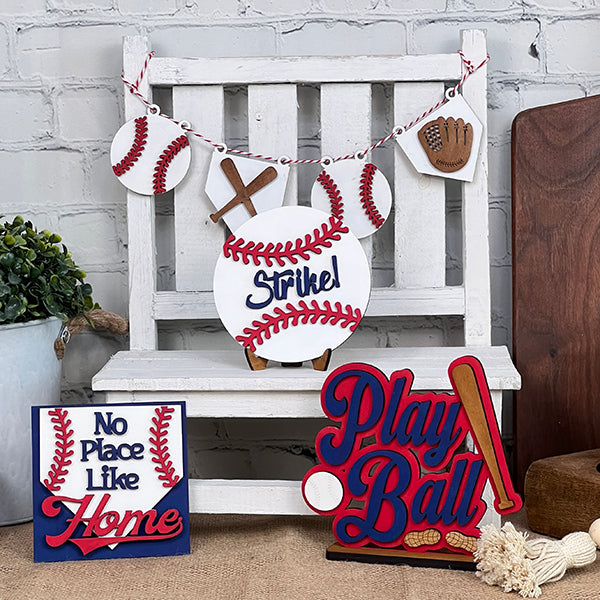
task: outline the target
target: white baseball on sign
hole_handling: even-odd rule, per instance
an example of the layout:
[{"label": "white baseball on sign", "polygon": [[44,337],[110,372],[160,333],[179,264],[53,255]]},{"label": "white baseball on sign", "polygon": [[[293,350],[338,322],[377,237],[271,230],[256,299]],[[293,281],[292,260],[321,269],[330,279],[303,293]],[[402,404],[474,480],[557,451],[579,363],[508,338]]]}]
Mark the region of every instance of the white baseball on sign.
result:
[{"label": "white baseball on sign", "polygon": [[111,145],[110,158],[114,174],[125,187],[139,194],[148,195],[156,195],[173,189],[185,176],[190,165],[191,155],[188,137],[180,126],[166,118],[155,114],[148,114],[128,121],[117,132]]},{"label": "white baseball on sign", "polygon": [[367,307],[371,286],[370,268],[360,242],[341,221],[309,207],[286,206],[259,214],[242,225],[225,243],[215,269],[213,290],[218,314],[229,333],[244,347],[262,358],[282,362],[301,362],[319,357],[328,349],[334,349],[347,339],[357,327]]},{"label": "white baseball on sign", "polygon": [[359,239],[371,235],[381,227],[389,215],[392,204],[392,193],[386,178],[375,165],[357,160],[346,160],[326,165],[314,183],[311,193],[311,205],[343,221]]},{"label": "white baseball on sign", "polygon": [[307,504],[310,508],[319,512],[327,512],[336,509],[342,502],[344,495],[344,490],[343,485],[339,478],[333,474],[327,471],[317,471],[308,476],[302,485],[303,496]]}]

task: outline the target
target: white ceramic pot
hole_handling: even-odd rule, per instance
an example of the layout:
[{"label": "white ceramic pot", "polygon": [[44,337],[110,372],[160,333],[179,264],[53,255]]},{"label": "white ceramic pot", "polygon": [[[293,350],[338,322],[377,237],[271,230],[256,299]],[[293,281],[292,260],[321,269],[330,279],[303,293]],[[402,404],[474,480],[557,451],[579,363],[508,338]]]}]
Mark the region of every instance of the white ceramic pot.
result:
[{"label": "white ceramic pot", "polygon": [[31,409],[32,405],[47,405],[60,403],[61,363],[55,356],[53,345],[61,327],[61,320],[53,318],[0,326],[0,525],[16,524],[32,519]]}]

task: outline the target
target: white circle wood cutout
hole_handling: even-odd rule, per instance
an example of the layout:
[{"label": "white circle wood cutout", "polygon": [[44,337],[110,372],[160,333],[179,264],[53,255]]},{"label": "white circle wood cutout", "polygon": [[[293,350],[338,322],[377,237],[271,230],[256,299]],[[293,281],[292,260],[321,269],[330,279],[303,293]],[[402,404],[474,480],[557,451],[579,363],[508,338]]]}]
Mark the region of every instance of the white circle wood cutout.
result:
[{"label": "white circle wood cutout", "polygon": [[190,165],[191,153],[188,137],[180,126],[166,118],[151,113],[126,122],[117,132],[111,145],[110,158],[114,174],[125,187],[139,194],[154,195],[166,192],[174,188],[185,176]]},{"label": "white circle wood cutout", "polygon": [[334,349],[347,339],[357,327],[367,307],[371,286],[370,268],[360,242],[341,221],[309,207],[287,206],[260,213],[241,226],[226,242],[216,265],[214,279],[214,295],[218,314],[229,333],[244,347],[262,358],[282,362],[301,362],[319,357],[328,349]]},{"label": "white circle wood cutout", "polygon": [[390,213],[392,202],[392,193],[386,178],[375,165],[357,160],[346,160],[327,165],[317,178],[311,192],[311,203],[313,207],[328,213],[344,222],[357,237],[361,238],[371,235],[381,227]]},{"label": "white circle wood cutout", "polygon": [[343,485],[339,478],[333,474],[327,471],[317,471],[312,474],[303,482],[302,487],[303,494],[305,501],[310,508],[317,511],[324,512],[332,511],[340,505],[344,496],[344,490]]}]

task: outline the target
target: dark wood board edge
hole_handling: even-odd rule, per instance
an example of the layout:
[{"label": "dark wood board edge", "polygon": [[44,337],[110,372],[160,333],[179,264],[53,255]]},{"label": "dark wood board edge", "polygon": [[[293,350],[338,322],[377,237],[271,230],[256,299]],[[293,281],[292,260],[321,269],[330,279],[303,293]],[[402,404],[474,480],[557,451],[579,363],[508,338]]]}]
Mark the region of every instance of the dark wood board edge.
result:
[{"label": "dark wood board edge", "polygon": [[367,563],[396,565],[401,564],[417,567],[449,569],[471,571],[475,571],[477,566],[472,555],[436,552],[408,552],[403,550],[387,549],[369,547],[355,548],[342,546],[338,542],[327,548],[326,555],[327,560],[338,560],[362,562]]}]

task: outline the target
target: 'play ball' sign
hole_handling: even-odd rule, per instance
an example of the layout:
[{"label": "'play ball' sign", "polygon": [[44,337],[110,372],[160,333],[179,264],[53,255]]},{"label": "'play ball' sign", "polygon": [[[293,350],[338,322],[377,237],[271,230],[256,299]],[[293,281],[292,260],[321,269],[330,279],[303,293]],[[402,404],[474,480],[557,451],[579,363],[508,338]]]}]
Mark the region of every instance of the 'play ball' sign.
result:
[{"label": "'play ball' sign", "polygon": [[[327,426],[317,435],[315,447],[319,463],[309,471],[303,480],[303,494],[307,505],[320,514],[333,515],[333,531],[341,546],[355,548],[366,546],[420,553],[473,555],[480,532],[478,525],[487,509],[483,496],[485,484],[490,483],[495,497],[494,508],[498,514],[514,513],[522,507],[522,501],[512,486],[483,365],[473,356],[463,356],[451,362],[448,372],[454,394],[412,391],[413,374],[408,368],[396,371],[389,377],[373,365],[353,363],[339,367],[330,374],[322,388],[321,399],[324,414],[336,424]],[[475,448],[471,451],[464,444],[469,434]]]},{"label": "'play ball' sign", "polygon": [[189,553],[189,510],[184,432],[185,420],[185,405],[181,401],[156,404],[117,404],[102,406],[62,406],[32,407],[33,443],[34,560],[47,561],[168,555]]}]

